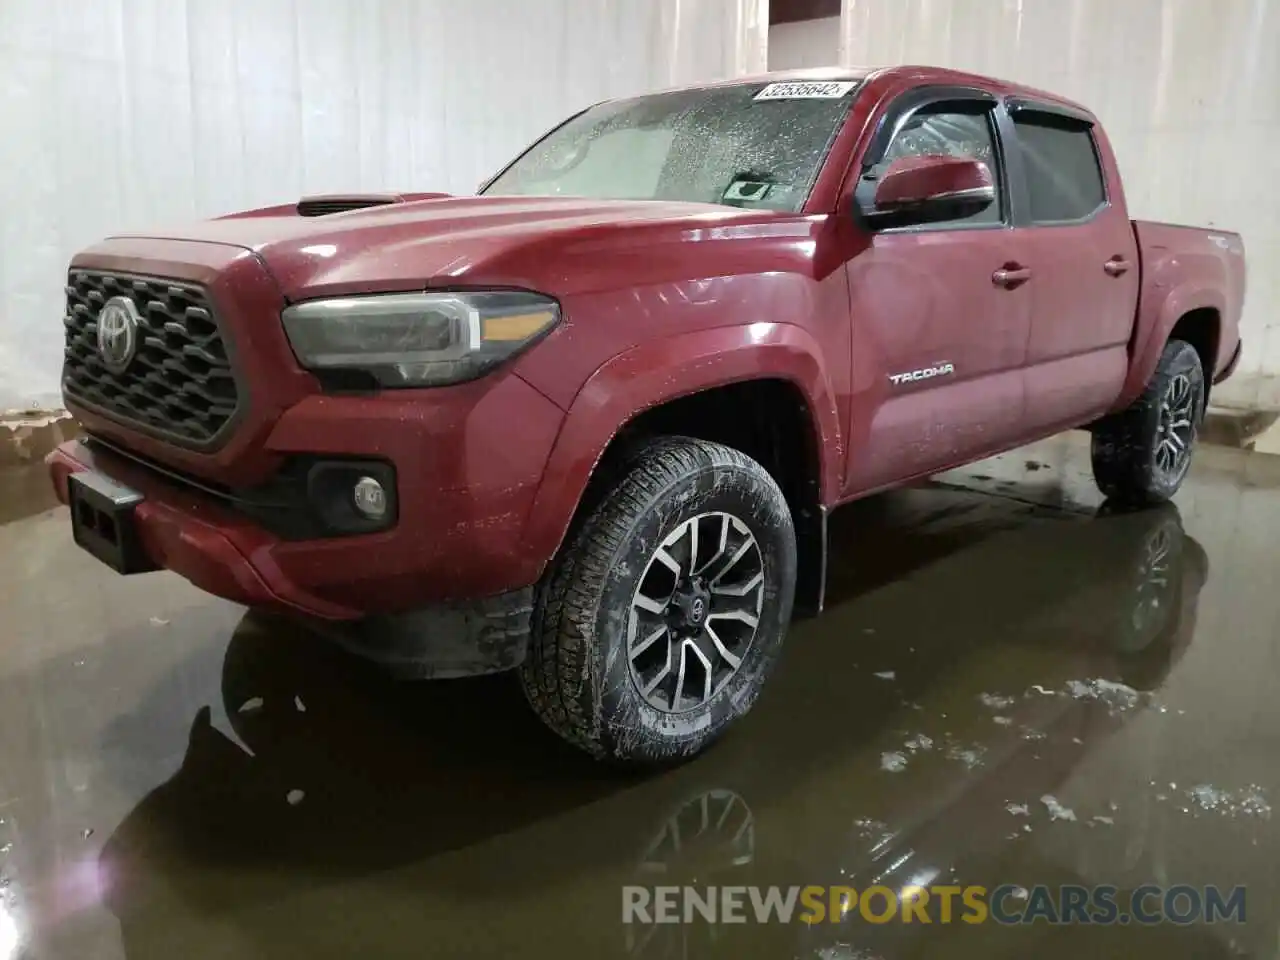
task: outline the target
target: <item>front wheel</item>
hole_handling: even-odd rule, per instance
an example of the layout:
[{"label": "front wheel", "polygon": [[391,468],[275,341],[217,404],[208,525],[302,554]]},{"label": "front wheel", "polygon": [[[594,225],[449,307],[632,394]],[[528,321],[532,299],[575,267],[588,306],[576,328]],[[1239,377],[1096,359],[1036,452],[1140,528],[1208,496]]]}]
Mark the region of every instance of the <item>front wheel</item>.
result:
[{"label": "front wheel", "polygon": [[796,568],[796,542],[790,511],[776,482],[758,463],[736,450],[714,443],[682,438],[653,441],[628,462],[629,469],[565,546],[539,591],[528,658],[521,668],[522,686],[535,713],[562,738],[598,757],[632,763],[670,762],[688,758],[706,747],[754,703],[780,651],[791,612]]},{"label": "front wheel", "polygon": [[1168,500],[1176,493],[1188,473],[1199,424],[1204,413],[1205,383],[1200,357],[1192,345],[1178,339],[1167,342],[1153,375],[1143,394],[1127,409],[1102,421],[1094,429],[1092,440],[1092,462],[1095,479],[1104,495],[1126,503],[1154,503]]}]

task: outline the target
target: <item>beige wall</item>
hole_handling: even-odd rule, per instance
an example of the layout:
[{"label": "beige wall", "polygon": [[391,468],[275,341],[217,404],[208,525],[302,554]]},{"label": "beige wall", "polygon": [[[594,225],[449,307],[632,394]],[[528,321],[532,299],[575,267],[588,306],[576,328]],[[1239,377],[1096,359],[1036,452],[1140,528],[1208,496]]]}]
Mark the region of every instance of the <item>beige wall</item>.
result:
[{"label": "beige wall", "polygon": [[844,0],[843,18],[772,29],[770,66],[814,66],[833,62],[832,47],[850,64],[920,63],[974,70],[1043,87],[1083,101],[1099,114],[1115,145],[1134,217],[1208,225],[1241,232],[1246,244],[1251,276],[1243,325],[1246,347],[1239,375],[1218,391],[1218,401],[1280,408],[1280,143],[1280,0]]}]

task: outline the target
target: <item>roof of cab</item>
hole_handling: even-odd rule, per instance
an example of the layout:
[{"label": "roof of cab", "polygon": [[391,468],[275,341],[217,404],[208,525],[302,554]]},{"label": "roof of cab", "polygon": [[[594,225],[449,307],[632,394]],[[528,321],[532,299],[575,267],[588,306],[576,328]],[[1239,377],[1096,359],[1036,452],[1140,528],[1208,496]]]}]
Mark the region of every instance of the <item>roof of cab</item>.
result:
[{"label": "roof of cab", "polygon": [[674,90],[687,90],[783,81],[834,81],[851,80],[862,81],[883,69],[871,67],[820,67],[779,71],[740,76],[726,79],[676,85],[667,89]]}]

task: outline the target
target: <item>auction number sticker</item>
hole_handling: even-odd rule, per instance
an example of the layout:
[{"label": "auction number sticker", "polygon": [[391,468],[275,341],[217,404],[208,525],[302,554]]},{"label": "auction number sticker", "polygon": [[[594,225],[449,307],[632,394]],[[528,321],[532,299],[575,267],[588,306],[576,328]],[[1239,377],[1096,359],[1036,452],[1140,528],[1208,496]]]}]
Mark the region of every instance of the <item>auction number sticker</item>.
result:
[{"label": "auction number sticker", "polygon": [[837,99],[846,95],[855,85],[855,81],[784,81],[767,84],[753,99],[759,101],[790,99]]}]

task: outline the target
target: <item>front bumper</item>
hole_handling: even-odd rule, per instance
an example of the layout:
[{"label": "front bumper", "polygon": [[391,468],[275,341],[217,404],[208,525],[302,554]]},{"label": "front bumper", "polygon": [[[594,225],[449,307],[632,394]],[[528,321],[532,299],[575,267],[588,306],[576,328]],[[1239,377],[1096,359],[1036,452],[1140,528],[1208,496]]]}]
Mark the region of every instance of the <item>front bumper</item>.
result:
[{"label": "front bumper", "polygon": [[282,539],[217,497],[88,440],[66,442],[47,458],[58,499],[67,502],[67,476],[78,471],[95,470],[143,494],[134,514],[142,547],[156,564],[176,572],[207,592],[250,606],[281,609],[330,620],[352,620],[372,615],[404,613],[440,604],[474,600],[523,590],[536,582],[548,558],[536,555],[522,543],[525,524],[564,413],[514,375],[430,391],[402,391],[362,397],[310,396],[282,413],[264,444],[272,456],[305,455],[378,458],[395,465],[399,511],[395,526],[380,532],[319,539]]},{"label": "front bumper", "polygon": [[68,503],[68,476],[85,469],[99,472],[144,494],[134,511],[139,538],[147,556],[157,565],[176,572],[209,593],[249,606],[270,607],[328,619],[353,619],[362,615],[358,609],[329,601],[315,591],[290,579],[277,564],[264,564],[274,545],[270,536],[234,514],[177,487],[167,488],[141,468],[121,458],[92,449],[82,440],[73,440],[58,447],[46,458],[56,495],[62,503]]}]

